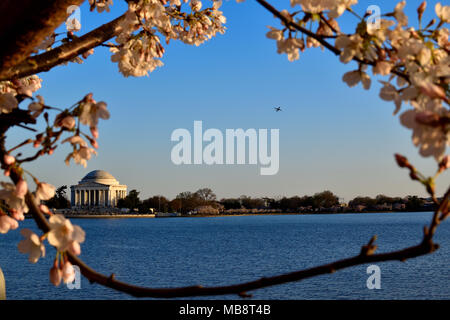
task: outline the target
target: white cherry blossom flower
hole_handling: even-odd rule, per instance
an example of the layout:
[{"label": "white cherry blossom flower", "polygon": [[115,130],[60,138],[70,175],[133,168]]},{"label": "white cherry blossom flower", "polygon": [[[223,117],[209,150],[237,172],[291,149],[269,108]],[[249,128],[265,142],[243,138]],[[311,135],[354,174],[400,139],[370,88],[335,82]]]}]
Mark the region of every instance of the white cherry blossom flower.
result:
[{"label": "white cherry blossom flower", "polygon": [[15,184],[10,183],[0,182],[0,185],[4,188],[0,190],[0,199],[5,201],[11,210],[15,210],[19,216],[24,213],[28,212],[28,207],[25,202],[24,198],[22,194],[23,190],[23,185],[20,189],[18,194]]},{"label": "white cherry blossom flower", "polygon": [[29,229],[21,229],[21,234],[26,238],[19,242],[18,247],[19,251],[24,254],[29,254],[29,263],[36,263],[42,255],[44,258],[46,253],[44,244],[40,240],[39,236]]},{"label": "white cherry blossom flower", "polygon": [[78,149],[74,148],[74,151],[67,156],[65,160],[66,165],[70,165],[70,160],[73,159],[76,164],[80,164],[84,166],[85,168],[87,165],[87,161],[91,158],[93,154],[97,154],[95,150],[86,146],[82,146]]},{"label": "white cherry blossom flower", "polygon": [[386,61],[378,61],[372,70],[374,75],[379,74],[383,76],[390,74],[391,70],[393,66],[390,62]]},{"label": "white cherry blossom flower", "polygon": [[35,195],[38,201],[41,200],[48,200],[54,197],[55,193],[55,188],[53,185],[43,182],[39,182],[36,190]]},{"label": "white cherry blossom flower", "polygon": [[443,6],[440,2],[435,5],[435,10],[436,14],[443,22],[448,23],[450,22],[450,6],[447,5]]},{"label": "white cherry blossom flower", "polygon": [[15,163],[15,158],[12,156],[8,154],[4,155],[4,161],[6,165],[13,165],[11,164]]},{"label": "white cherry blossom flower", "polygon": [[51,216],[49,220],[50,226],[50,231],[48,234],[48,240],[50,244],[54,246],[60,251],[66,251],[72,246],[72,242],[82,243],[85,239],[85,233],[80,227],[76,225],[72,225],[72,223],[61,214],[56,214]]},{"label": "white cherry blossom flower", "polygon": [[394,16],[400,26],[404,26],[408,24],[408,17],[404,14],[403,9],[405,7],[406,3],[406,1],[402,1],[398,3],[397,4],[394,10]]},{"label": "white cherry blossom flower", "polygon": [[97,126],[99,118],[104,119],[109,119],[110,115],[105,102],[97,102],[99,103],[91,102],[87,102],[82,104],[82,111],[80,117],[80,122],[91,127]]},{"label": "white cherry blossom flower", "polygon": [[283,31],[270,26],[267,27],[271,30],[270,31],[266,33],[266,37],[270,39],[273,39],[278,41],[284,39],[284,35]]},{"label": "white cherry blossom flower", "polygon": [[380,95],[379,93],[380,98],[386,101],[393,101],[395,104],[396,108],[394,111],[394,115],[398,113],[401,107],[402,101],[402,100],[399,93],[395,87],[391,84],[387,82],[383,81],[379,81],[385,85],[383,87],[380,91]]},{"label": "white cherry blossom flower", "polygon": [[202,2],[198,0],[191,0],[190,5],[190,6],[193,12],[194,11],[200,11],[202,6]]},{"label": "white cherry blossom flower", "polygon": [[45,104],[44,101],[43,97],[39,95],[35,96],[38,100],[38,102],[33,102],[29,104],[28,109],[28,110],[32,112],[32,117],[35,118],[36,118],[43,112]]},{"label": "white cherry blossom flower", "polygon": [[356,70],[345,73],[342,79],[350,87],[356,86],[359,82],[362,82],[363,87],[367,90],[369,89],[371,84],[371,80],[369,76],[363,71],[357,70]]},{"label": "white cherry blossom flower", "polygon": [[89,10],[93,11],[95,7],[99,13],[104,12],[102,11],[110,12],[110,10],[109,6],[112,6],[113,4],[113,0],[89,0],[89,4],[91,5],[91,9]]},{"label": "white cherry blossom flower", "polygon": [[75,135],[70,137],[62,141],[61,143],[64,143],[69,142],[71,145],[75,147],[80,146],[80,147],[87,146],[87,144],[85,140],[80,136],[79,135]]},{"label": "white cherry blossom flower", "polygon": [[76,124],[76,121],[74,117],[66,114],[64,113],[60,113],[55,119],[54,125],[57,127],[62,127],[66,128],[70,130],[74,128]]},{"label": "white cherry blossom flower", "polygon": [[30,97],[31,97],[34,92],[41,88],[41,85],[42,79],[35,75],[33,75],[28,77],[22,78],[16,81],[16,90],[18,94],[24,94]]},{"label": "white cherry blossom flower", "polygon": [[362,43],[363,39],[357,34],[349,36],[345,35],[341,35],[336,38],[335,45],[337,49],[342,49],[340,56],[340,62],[347,63],[352,60],[355,56],[361,59],[362,55],[361,53],[362,49]]},{"label": "white cherry blossom flower", "polygon": [[415,146],[419,147],[419,153],[425,157],[433,156],[438,162],[443,158],[447,144],[450,145],[450,131],[438,125],[435,125],[436,120],[443,116],[450,117],[450,111],[447,110],[434,101],[428,101],[427,106],[428,110],[422,110],[414,109],[406,111],[400,115],[401,124],[408,128],[413,130],[412,139]]},{"label": "white cherry blossom flower", "polygon": [[286,53],[288,57],[288,60],[292,62],[293,61],[298,60],[300,56],[299,53],[299,49],[304,49],[305,45],[303,39],[291,38],[287,38],[289,39],[282,39],[278,41],[277,42],[277,52],[281,54],[282,53]]},{"label": "white cherry blossom flower", "polygon": [[78,256],[79,255],[81,254],[81,248],[79,243],[75,241],[71,241],[68,246],[68,251],[73,254]]}]

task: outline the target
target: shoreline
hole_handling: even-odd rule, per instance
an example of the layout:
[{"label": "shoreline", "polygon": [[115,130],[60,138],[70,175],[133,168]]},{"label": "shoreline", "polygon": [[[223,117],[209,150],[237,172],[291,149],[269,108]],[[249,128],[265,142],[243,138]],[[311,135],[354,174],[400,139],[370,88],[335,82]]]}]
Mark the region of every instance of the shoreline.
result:
[{"label": "shoreline", "polygon": [[[110,214],[85,215],[75,214],[77,215],[64,214],[65,218],[86,219],[113,219],[136,218],[199,218],[222,217],[249,216],[266,216],[289,215],[324,215],[347,214],[367,214],[390,213],[417,212],[415,211],[376,211],[372,212],[347,212],[335,213],[331,212],[303,213],[291,213],[287,212],[279,213],[251,213],[229,214],[216,214],[194,215],[169,216],[165,217],[158,217],[154,214],[120,214],[108,215]],[[419,212],[433,212],[431,211],[416,211]],[[30,216],[25,217],[31,219],[33,218]]]}]

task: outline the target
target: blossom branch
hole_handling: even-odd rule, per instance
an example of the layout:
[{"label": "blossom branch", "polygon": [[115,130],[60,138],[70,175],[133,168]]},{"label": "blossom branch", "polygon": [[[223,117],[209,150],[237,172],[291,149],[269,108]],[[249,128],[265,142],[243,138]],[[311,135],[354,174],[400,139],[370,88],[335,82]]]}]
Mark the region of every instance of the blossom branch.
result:
[{"label": "blossom branch", "polygon": [[[314,39],[337,56],[341,55],[341,51],[326,41],[324,37],[313,32],[303,27],[291,19],[289,19],[274,7],[265,0],[255,0],[260,4],[266,9],[273,14],[282,21],[285,26],[294,28],[297,30]],[[361,59],[355,56],[351,59],[361,64],[375,66],[375,63],[366,59]],[[409,78],[408,75],[398,70],[391,70],[391,73],[401,77],[409,82]]]},{"label": "blossom branch", "polygon": [[75,38],[71,41],[58,47],[41,54],[27,58],[24,61],[10,69],[3,70],[0,74],[0,81],[8,80],[32,75],[40,72],[47,71],[60,64],[68,61],[89,50],[102,44],[115,36],[119,33],[119,24],[124,18],[124,14],[108,23],[105,24],[78,38]]}]

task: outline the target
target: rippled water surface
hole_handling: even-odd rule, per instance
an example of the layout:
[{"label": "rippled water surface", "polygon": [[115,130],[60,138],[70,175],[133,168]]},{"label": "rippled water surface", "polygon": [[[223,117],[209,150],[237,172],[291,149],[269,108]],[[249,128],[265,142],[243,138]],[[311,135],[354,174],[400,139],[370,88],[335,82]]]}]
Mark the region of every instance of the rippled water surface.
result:
[{"label": "rippled water surface", "polygon": [[[429,223],[432,213],[381,213],[377,214],[249,216],[203,218],[73,219],[73,224],[78,224],[87,232],[86,241],[82,247],[82,259],[95,269],[106,274],[115,273],[117,279],[140,285],[156,287],[183,286],[198,284],[209,285],[220,285],[252,280],[262,276],[269,276],[310,267],[357,254],[361,248],[374,234],[378,235],[379,252],[398,249],[416,244],[421,237],[423,226]],[[366,288],[367,265],[358,266],[299,282],[253,291],[254,299],[448,299],[450,295],[450,224],[447,220],[438,228],[435,240],[442,248],[430,255],[409,260],[403,263],[395,262],[380,263],[381,273],[381,290],[370,290]],[[47,245],[47,256],[34,265],[28,263],[26,256],[18,252],[17,245],[22,236],[16,231],[0,236],[0,266],[5,274],[8,299],[129,299],[129,296],[98,285],[92,285],[83,277],[80,290],[69,290],[66,286],[54,287],[49,283],[48,274],[55,253],[54,249]],[[27,220],[20,225],[36,230],[33,221]],[[236,296],[213,297],[235,299]]]}]

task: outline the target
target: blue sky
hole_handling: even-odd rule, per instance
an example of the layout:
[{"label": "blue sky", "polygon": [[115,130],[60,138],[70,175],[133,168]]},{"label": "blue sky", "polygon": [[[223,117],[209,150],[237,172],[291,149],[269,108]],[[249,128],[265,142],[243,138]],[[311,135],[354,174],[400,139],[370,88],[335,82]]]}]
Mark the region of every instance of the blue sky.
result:
[{"label": "blue sky", "polygon": [[[64,163],[64,158],[70,150],[68,146],[59,147],[53,157],[44,157],[26,167],[39,177],[57,186],[75,184],[88,172],[97,169],[107,170],[130,189],[138,189],[142,198],[161,193],[171,198],[183,191],[194,191],[202,187],[211,187],[219,197],[299,195],[310,194],[327,189],[334,192],[347,201],[358,195],[425,195],[420,185],[409,180],[407,171],[397,168],[393,155],[397,152],[405,155],[428,175],[434,173],[436,165],[432,158],[420,158],[410,139],[411,131],[400,126],[398,117],[391,116],[395,106],[378,98],[379,86],[373,78],[371,91],[364,91],[360,85],[350,89],[341,80],[343,73],[355,69],[355,64],[342,65],[332,53],[315,49],[306,50],[296,62],[289,62],[285,55],[276,54],[276,42],[266,38],[267,25],[280,26],[273,16],[253,1],[249,0],[241,5],[231,1],[224,1],[222,8],[227,19],[227,32],[198,47],[172,42],[167,47],[163,61],[165,66],[142,78],[124,78],[118,71],[117,65],[109,60],[111,55],[106,48],[96,48],[95,53],[81,65],[71,64],[54,68],[51,72],[39,74],[43,81],[43,87],[39,92],[50,106],[68,107],[87,93],[93,92],[95,99],[107,102],[112,118],[100,123],[99,154],[89,162],[87,168],[73,164],[68,168]],[[175,143],[170,141],[171,132],[178,128],[186,128],[193,132],[193,120],[202,120],[204,129],[265,128],[280,128],[280,170],[275,176],[260,176],[257,165],[174,165],[170,159],[170,152]],[[125,4],[116,0],[110,13],[89,12],[86,2],[81,9],[81,34],[114,18],[126,10]],[[416,23],[415,10],[421,1],[408,1],[406,10],[412,23]],[[347,29],[356,23],[356,19],[349,15],[340,20],[343,28]],[[30,133],[17,129],[11,136],[13,141],[20,141]],[[395,3],[391,1],[377,1],[383,12],[393,9]],[[374,1],[361,1],[355,11],[362,12]],[[434,14],[434,1],[429,1],[426,18]],[[279,8],[288,8],[288,1],[271,1]],[[442,192],[448,179],[448,174],[441,178],[438,186]],[[274,113],[273,106],[282,106],[283,112]]]}]

